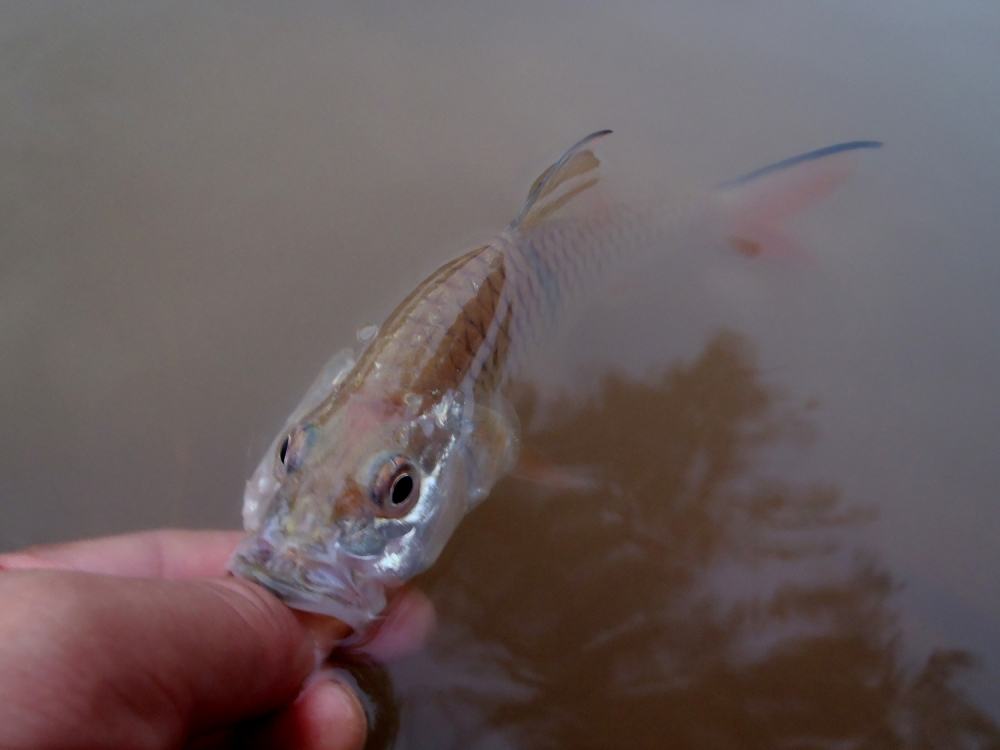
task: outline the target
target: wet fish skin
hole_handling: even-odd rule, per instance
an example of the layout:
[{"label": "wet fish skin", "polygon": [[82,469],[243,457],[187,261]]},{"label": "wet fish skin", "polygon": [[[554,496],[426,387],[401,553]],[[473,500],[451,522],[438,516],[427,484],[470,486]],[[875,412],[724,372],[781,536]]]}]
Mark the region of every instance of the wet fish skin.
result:
[{"label": "wet fish skin", "polygon": [[[566,296],[566,281],[577,281],[588,263],[583,246],[603,247],[595,228],[545,221],[567,197],[556,192],[565,183],[588,175],[600,164],[589,147],[603,132],[582,140],[536,180],[517,219],[496,239],[445,264],[421,283],[390,315],[356,363],[333,375],[339,382],[325,398],[294,420],[265,457],[248,486],[244,519],[252,535],[235,554],[231,570],[268,586],[296,608],[329,614],[359,627],[378,615],[385,603],[386,590],[398,586],[433,563],[460,520],[514,464],[518,447],[518,423],[505,398],[505,388],[529,349],[557,316]],[[398,512],[379,477],[390,467],[405,465],[418,496]],[[560,245],[583,239],[589,230],[591,242],[578,241],[575,254]]]},{"label": "wet fish skin", "polygon": [[[506,399],[506,387],[575,299],[583,297],[621,257],[657,243],[657,226],[627,207],[599,209],[577,217],[560,219],[559,210],[597,183],[594,143],[611,131],[599,131],[579,141],[537,178],[517,218],[494,240],[448,262],[424,280],[391,314],[356,362],[348,356],[336,370],[323,373],[330,392],[311,393],[267,453],[248,484],[243,516],[250,536],[236,551],[230,569],[270,588],[293,607],[335,617],[360,629],[380,615],[392,590],[433,564],[465,513],[488,495],[495,482],[513,468],[518,454],[518,423]],[[826,153],[814,152],[754,171],[720,187],[714,217],[734,247],[760,247],[778,234],[758,217],[789,195],[780,188],[783,177],[826,158]],[[836,183],[837,173],[820,168],[814,177],[806,172],[805,188]],[[873,144],[860,142],[827,150],[831,156]]]}]

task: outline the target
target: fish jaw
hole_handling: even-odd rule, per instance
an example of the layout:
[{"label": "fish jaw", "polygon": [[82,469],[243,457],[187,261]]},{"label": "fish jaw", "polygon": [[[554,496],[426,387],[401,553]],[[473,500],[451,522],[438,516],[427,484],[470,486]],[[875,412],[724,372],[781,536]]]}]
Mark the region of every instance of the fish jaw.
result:
[{"label": "fish jaw", "polygon": [[243,540],[235,551],[228,566],[232,573],[261,585],[273,592],[290,608],[333,617],[360,631],[379,617],[385,607],[387,599],[386,588],[382,582],[370,577],[355,575],[353,567],[340,560],[320,560],[316,554],[302,552],[298,547],[276,547],[258,534]]}]

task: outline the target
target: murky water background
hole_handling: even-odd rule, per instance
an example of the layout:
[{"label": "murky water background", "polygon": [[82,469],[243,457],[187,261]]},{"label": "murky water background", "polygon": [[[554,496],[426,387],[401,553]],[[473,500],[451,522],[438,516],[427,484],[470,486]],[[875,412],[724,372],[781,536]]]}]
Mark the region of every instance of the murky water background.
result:
[{"label": "murky water background", "polygon": [[690,194],[769,161],[833,142],[874,136],[887,143],[841,192],[794,225],[811,260],[787,265],[665,253],[657,270],[605,291],[555,351],[547,380],[521,399],[529,446],[561,463],[590,466],[605,480],[602,493],[564,492],[508,481],[468,520],[423,585],[438,606],[440,625],[426,652],[365,676],[381,704],[380,733],[399,747],[1000,747],[1000,505],[1000,331],[1000,141],[1000,11],[991,4],[746,3],[425,5],[36,3],[0,7],[0,508],[0,548],[159,525],[236,525],[243,482],[273,432],[327,356],[392,307],[427,271],[506,224],[536,173],[573,140],[596,128],[615,128],[606,163],[624,179],[642,169],[670,183],[667,212]]}]

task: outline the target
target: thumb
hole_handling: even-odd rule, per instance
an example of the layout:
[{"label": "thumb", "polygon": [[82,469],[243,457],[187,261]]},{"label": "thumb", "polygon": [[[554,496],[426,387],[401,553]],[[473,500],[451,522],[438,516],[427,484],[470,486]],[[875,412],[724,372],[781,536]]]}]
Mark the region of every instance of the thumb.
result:
[{"label": "thumb", "polygon": [[146,745],[179,746],[191,735],[262,714],[292,701],[314,665],[313,642],[289,610],[267,591],[251,583],[235,579],[176,581],[114,577],[75,572],[9,571],[0,575],[0,595],[7,604],[0,626],[0,668],[15,664],[22,679],[15,685],[0,683],[0,727],[23,726],[24,716],[34,717],[23,738],[44,740],[33,745],[93,747]]}]

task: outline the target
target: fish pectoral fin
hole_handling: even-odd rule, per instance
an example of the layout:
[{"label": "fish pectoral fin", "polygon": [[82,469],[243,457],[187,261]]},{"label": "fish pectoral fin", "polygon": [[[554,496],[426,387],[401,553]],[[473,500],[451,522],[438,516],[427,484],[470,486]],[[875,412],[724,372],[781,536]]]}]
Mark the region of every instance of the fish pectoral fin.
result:
[{"label": "fish pectoral fin", "polygon": [[536,453],[522,452],[516,465],[510,473],[512,478],[539,486],[552,491],[562,492],[585,493],[589,494],[605,488],[607,484],[600,476],[596,467],[584,465],[567,465],[555,463]]},{"label": "fish pectoral fin", "polygon": [[596,170],[600,162],[591,147],[595,142],[613,131],[601,130],[588,135],[569,148],[558,160],[551,165],[535,180],[519,213],[511,224],[513,228],[529,228],[543,221],[574,198],[595,185],[598,181]]},{"label": "fish pectoral fin", "polygon": [[317,407],[334,393],[343,377],[355,365],[355,354],[351,348],[345,348],[334,353],[321,370],[302,398],[300,402],[293,411],[289,419],[289,424],[293,423]]},{"label": "fish pectoral fin", "polygon": [[501,408],[493,408],[477,405],[474,412],[468,443],[470,476],[469,499],[470,507],[484,499],[496,481],[507,474],[517,463],[520,445],[518,420],[512,408],[505,406]]}]

